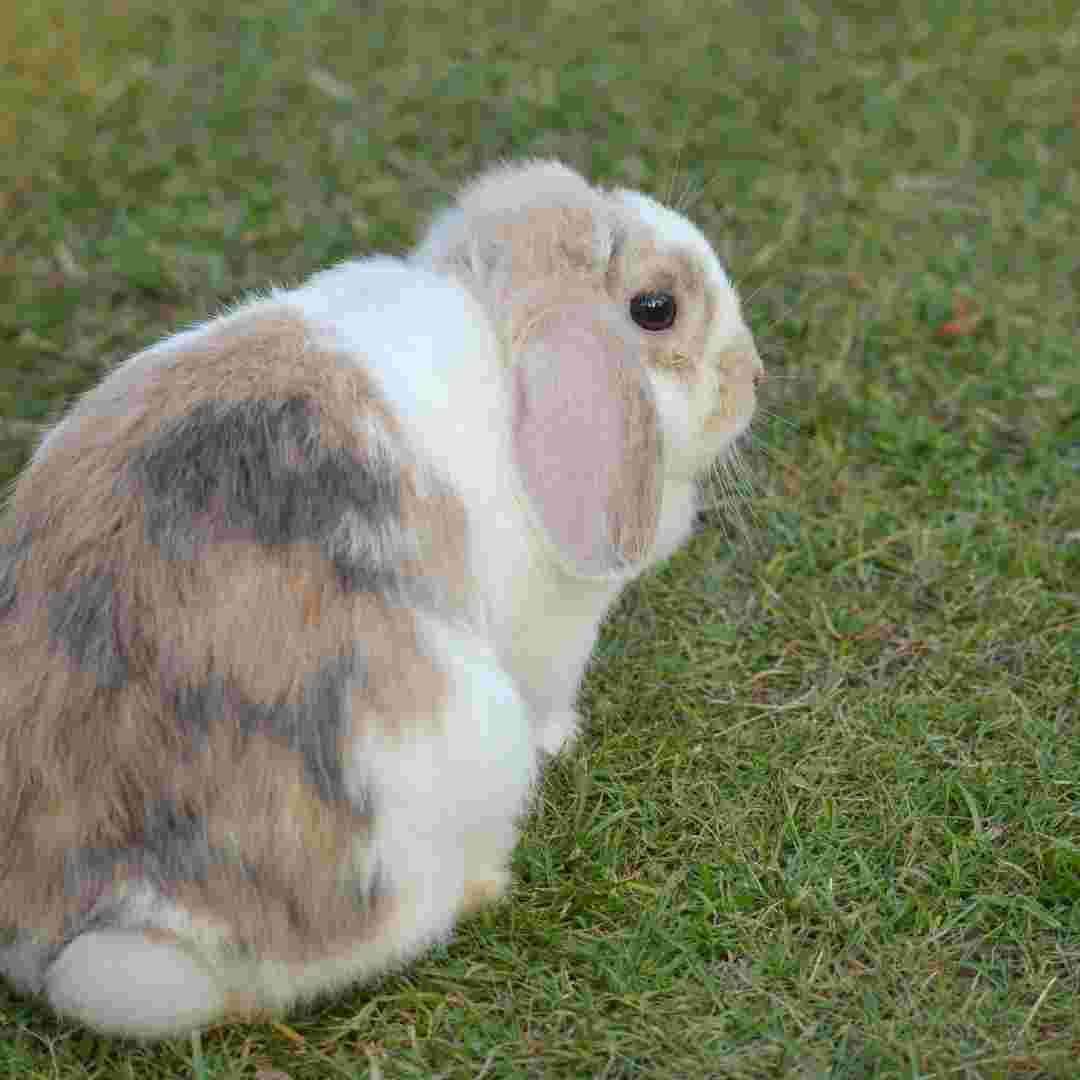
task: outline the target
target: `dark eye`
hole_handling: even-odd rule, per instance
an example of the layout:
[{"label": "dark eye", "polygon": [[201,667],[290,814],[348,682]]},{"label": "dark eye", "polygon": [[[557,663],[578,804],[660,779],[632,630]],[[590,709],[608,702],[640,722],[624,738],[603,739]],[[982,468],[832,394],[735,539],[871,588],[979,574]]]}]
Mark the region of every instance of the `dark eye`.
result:
[{"label": "dark eye", "polygon": [[630,315],[634,322],[643,329],[649,331],[662,331],[670,328],[675,322],[677,307],[674,295],[664,291],[638,293],[630,300]]}]

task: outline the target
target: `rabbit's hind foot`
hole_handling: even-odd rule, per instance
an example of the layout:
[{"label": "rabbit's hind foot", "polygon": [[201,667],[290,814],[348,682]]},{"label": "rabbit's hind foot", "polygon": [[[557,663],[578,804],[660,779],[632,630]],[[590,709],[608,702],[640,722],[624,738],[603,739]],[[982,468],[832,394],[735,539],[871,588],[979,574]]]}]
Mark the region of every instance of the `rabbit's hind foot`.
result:
[{"label": "rabbit's hind foot", "polygon": [[101,1031],[143,1038],[155,1038],[187,1032],[218,1020],[231,1010],[228,997],[171,933],[157,930],[103,929],[82,933],[63,950],[46,974],[44,990],[54,1009]]}]

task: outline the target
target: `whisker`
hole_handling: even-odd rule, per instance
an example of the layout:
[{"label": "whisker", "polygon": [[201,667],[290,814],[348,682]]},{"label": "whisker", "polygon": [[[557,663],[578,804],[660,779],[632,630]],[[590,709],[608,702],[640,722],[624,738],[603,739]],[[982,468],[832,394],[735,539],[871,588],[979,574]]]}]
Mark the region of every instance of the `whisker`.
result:
[{"label": "whisker", "polygon": [[749,490],[753,491],[757,483],[757,478],[752,469],[743,456],[741,447],[737,443],[732,449],[732,459],[735,470],[741,480]]},{"label": "whisker", "polygon": [[799,425],[795,422],[774,411],[770,410],[759,405],[757,411],[760,416],[784,425],[793,431],[798,431]]},{"label": "whisker", "polygon": [[717,173],[711,179],[702,182],[695,192],[692,177],[676,208],[681,213],[688,214],[717,183],[723,178],[721,174]]},{"label": "whisker", "polygon": [[[776,328],[782,321],[790,316],[796,309],[797,305],[802,305],[817,297],[829,288],[830,283],[824,283],[800,294],[798,298],[788,303],[764,326],[759,329],[757,333],[767,333]],[[760,293],[762,289],[758,289],[753,295]],[[749,301],[743,301],[744,308]]]},{"label": "whisker", "polygon": [[709,508],[724,531],[732,530],[754,542],[757,534],[752,526],[758,524],[758,516],[752,498],[756,491],[755,477],[743,459],[738,444],[733,444],[720,459],[713,463],[709,471],[709,484],[705,493],[708,497]]},{"label": "whisker", "polygon": [[743,505],[751,522],[757,522],[759,515],[757,497],[764,489],[764,485],[755,481],[753,487],[748,480],[747,484],[743,497]]},{"label": "whisker", "polygon": [[704,198],[706,194],[722,177],[718,174],[710,180],[703,183],[694,196],[692,200],[688,200],[682,208],[682,212],[687,213]]},{"label": "whisker", "polygon": [[[745,437],[747,441],[753,448],[755,455],[760,451],[764,452],[766,456],[772,457],[777,448],[771,440],[773,433],[772,428],[764,423],[765,418],[759,414],[755,416],[750,428],[746,433]],[[780,421],[793,430],[797,430],[797,425],[783,417],[773,414],[766,419]]]},{"label": "whisker", "polygon": [[[797,307],[805,304],[816,298],[826,291],[835,286],[835,280],[829,279],[818,283],[802,290],[797,298],[785,304],[777,314],[770,319],[768,323],[756,330],[757,334],[762,335],[770,332],[795,311]],[[743,298],[741,302],[744,309],[748,308],[752,301],[773,283],[766,281],[747,296]]]},{"label": "whisker", "polygon": [[677,205],[678,211],[684,215],[688,213],[692,207],[700,199],[700,188],[696,195],[693,177],[688,176],[686,185]]},{"label": "whisker", "polygon": [[714,479],[729,506],[738,513],[741,508],[741,504],[746,497],[746,493],[738,485],[725,464],[722,462],[717,464],[714,470]]},{"label": "whisker", "polygon": [[760,454],[774,464],[783,468],[787,463],[780,455],[776,448],[768,444],[759,437],[751,436],[751,444],[753,445],[755,454]]},{"label": "whisker", "polygon": [[[688,142],[690,126],[689,110],[687,109],[682,116],[681,131],[679,135],[674,167],[671,173],[664,201],[664,205],[671,207],[678,212],[682,212],[681,203],[685,195],[685,191],[678,201],[673,204],[673,198],[677,181],[680,173],[683,154]],[[689,175],[687,179],[689,184],[690,180]]]},{"label": "whisker", "polygon": [[684,134],[680,141],[677,151],[673,170],[670,177],[664,204],[668,206],[672,206],[672,199],[674,192],[675,183],[678,177],[679,171],[681,164],[681,158],[686,136],[684,130]]},{"label": "whisker", "polygon": [[749,305],[757,296],[772,284],[772,282],[767,280],[760,285],[752,292],[748,295],[743,297],[741,301],[744,307]]},{"label": "whisker", "polygon": [[721,483],[721,489],[724,493],[725,498],[721,505],[722,510],[733,517],[738,524],[741,532],[747,532],[749,524],[756,520],[757,514],[752,497],[754,493],[737,490],[730,486],[730,480],[726,485]]}]

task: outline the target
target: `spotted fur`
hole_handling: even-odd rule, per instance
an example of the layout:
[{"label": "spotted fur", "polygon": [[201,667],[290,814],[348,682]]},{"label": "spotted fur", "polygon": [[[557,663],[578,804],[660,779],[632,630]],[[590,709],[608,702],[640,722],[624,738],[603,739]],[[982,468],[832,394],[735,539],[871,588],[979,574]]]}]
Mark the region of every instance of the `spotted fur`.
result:
[{"label": "spotted fur", "polygon": [[69,582],[66,587],[49,593],[47,603],[50,637],[57,646],[65,651],[76,666],[93,674],[99,687],[118,688],[126,684],[129,674],[128,649],[124,639],[128,635],[122,627],[124,598],[114,574],[106,569]]},{"label": "spotted fur", "polygon": [[[17,796],[0,802],[1,926],[26,927],[1,961],[25,985],[39,986],[57,949],[91,924],[123,926],[148,914],[129,899],[137,890],[229,924],[232,944],[308,956],[370,926],[379,869],[356,856],[371,830],[364,792],[346,789],[346,747],[358,723],[396,728],[405,704],[434,719],[447,686],[402,600],[451,608],[465,578],[465,518],[444,484],[421,496],[416,479],[428,467],[414,457],[364,372],[313,342],[302,320],[277,307],[258,315],[245,312],[171,355],[166,344],[118,373],[137,408],[121,412],[103,384],[64,421],[15,492],[14,518],[44,527],[16,529],[0,550],[0,704],[0,787]],[[440,540],[433,558],[424,559],[424,538]],[[375,424],[356,425],[365,410]],[[395,673],[412,674],[403,688]]]},{"label": "spotted fur", "polygon": [[14,612],[18,596],[16,582],[19,568],[30,552],[30,530],[23,529],[18,532],[9,543],[0,543],[0,621],[6,618]]}]

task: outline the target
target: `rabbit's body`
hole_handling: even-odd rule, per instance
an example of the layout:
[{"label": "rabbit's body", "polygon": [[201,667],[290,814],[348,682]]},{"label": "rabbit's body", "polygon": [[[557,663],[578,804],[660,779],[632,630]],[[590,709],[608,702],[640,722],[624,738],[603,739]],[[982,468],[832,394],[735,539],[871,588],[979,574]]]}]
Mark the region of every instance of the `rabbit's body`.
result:
[{"label": "rabbit's body", "polygon": [[[270,1012],[394,965],[447,934],[459,913],[498,896],[540,751],[556,751],[577,731],[573,702],[601,620],[625,582],[675,549],[690,533],[698,475],[747,425],[759,366],[726,280],[697,230],[639,195],[598,193],[561,166],[538,164],[481,178],[409,260],[378,258],[347,263],[167,340],[118,367],[47,436],[15,490],[0,545],[0,973],[101,1030],[157,1037],[222,1019]],[[626,317],[625,300],[645,288],[673,291],[703,309],[666,353]]]}]

